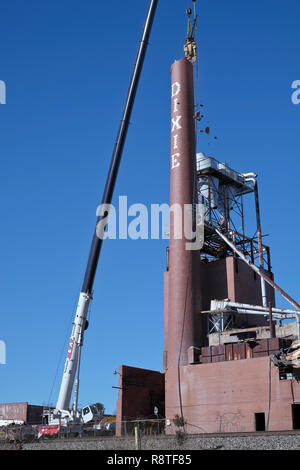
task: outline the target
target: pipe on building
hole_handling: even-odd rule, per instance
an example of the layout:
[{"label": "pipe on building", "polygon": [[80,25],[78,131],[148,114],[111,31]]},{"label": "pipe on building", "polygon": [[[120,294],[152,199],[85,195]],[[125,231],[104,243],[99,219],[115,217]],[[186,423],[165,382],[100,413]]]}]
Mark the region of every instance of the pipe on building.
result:
[{"label": "pipe on building", "polygon": [[297,328],[298,334],[298,338],[300,341],[300,314],[296,314]]},{"label": "pipe on building", "polygon": [[271,302],[268,303],[269,313],[269,321],[270,333],[270,337],[273,338],[276,336],[274,323],[273,323],[272,306]]},{"label": "pipe on building", "polygon": [[[253,185],[255,200],[256,217],[257,225],[258,246],[259,254],[259,259],[260,267],[263,271],[264,268],[262,238],[261,220],[260,213],[260,207],[259,202],[258,191],[257,174],[253,173],[247,173],[243,174],[246,182],[252,181]],[[261,277],[262,305],[266,307],[268,304],[266,290],[266,285],[265,280]]]}]

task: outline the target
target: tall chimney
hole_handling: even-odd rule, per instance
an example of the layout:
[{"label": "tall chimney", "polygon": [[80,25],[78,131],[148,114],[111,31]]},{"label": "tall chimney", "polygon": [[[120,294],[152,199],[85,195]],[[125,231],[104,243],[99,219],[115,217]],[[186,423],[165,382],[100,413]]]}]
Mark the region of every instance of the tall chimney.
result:
[{"label": "tall chimney", "polygon": [[[187,243],[191,242],[184,230],[184,206],[193,204],[196,200],[195,192],[196,184],[196,150],[195,135],[194,106],[193,66],[186,58],[174,62],[171,69],[171,151],[170,174],[170,237],[168,263],[168,271],[165,275],[165,336],[164,369],[188,364],[188,348],[200,342],[195,338],[201,334],[196,331],[196,313],[198,297],[198,290],[195,284],[199,269],[199,251],[187,250]],[[173,216],[172,207],[181,207],[182,215],[182,221]],[[177,238],[181,231],[183,237]]]}]

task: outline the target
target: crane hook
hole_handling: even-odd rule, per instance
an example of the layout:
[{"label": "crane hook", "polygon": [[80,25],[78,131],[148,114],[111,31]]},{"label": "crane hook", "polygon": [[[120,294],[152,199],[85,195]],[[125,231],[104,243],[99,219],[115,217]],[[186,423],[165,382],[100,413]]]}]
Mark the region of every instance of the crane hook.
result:
[{"label": "crane hook", "polygon": [[194,32],[197,21],[197,16],[195,10],[195,4],[196,0],[193,0],[194,6],[194,18],[193,23],[192,25],[191,18],[192,12],[191,8],[187,8],[186,13],[188,17],[188,23],[186,41],[184,47],[185,57],[191,62],[195,62],[197,58],[197,46],[194,37]]}]

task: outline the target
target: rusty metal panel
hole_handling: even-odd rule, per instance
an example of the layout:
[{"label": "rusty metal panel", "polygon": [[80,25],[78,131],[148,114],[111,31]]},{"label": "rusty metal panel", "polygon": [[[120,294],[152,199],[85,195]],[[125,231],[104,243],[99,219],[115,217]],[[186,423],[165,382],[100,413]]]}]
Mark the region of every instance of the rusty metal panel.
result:
[{"label": "rusty metal panel", "polygon": [[256,344],[253,350],[253,352],[261,352],[268,351],[269,347],[269,337],[268,339],[264,339],[256,340],[258,344]]},{"label": "rusty metal panel", "polygon": [[225,361],[225,354],[221,355],[212,356],[211,361],[212,359],[212,363],[221,362]]},{"label": "rusty metal panel", "polygon": [[188,360],[189,364],[199,363],[201,351],[201,349],[193,346],[192,345],[189,349],[188,347]]},{"label": "rusty metal panel", "polygon": [[291,345],[292,341],[291,339],[285,338],[269,338],[268,341],[268,350],[270,354],[273,353],[279,352],[281,348],[287,348]]},{"label": "rusty metal panel", "polygon": [[239,359],[246,359],[246,347],[245,343],[239,343],[238,346],[239,355]]},{"label": "rusty metal panel", "polygon": [[269,352],[272,352],[279,351],[280,347],[280,341],[279,343],[280,338],[270,338],[268,341],[268,348]]},{"label": "rusty metal panel", "polygon": [[259,352],[253,351],[253,358],[268,356],[268,351],[261,351]]},{"label": "rusty metal panel", "polygon": [[212,348],[212,356],[224,355],[225,353],[225,347],[224,345],[220,345],[218,346],[214,346],[210,347]]},{"label": "rusty metal panel", "polygon": [[256,343],[253,349],[253,353],[263,352],[267,352],[268,350],[268,339],[262,339],[260,340],[256,340]]},{"label": "rusty metal panel", "polygon": [[227,361],[233,360],[234,359],[233,352],[233,344],[226,344],[225,347],[225,356]]},{"label": "rusty metal panel", "polygon": [[202,347],[201,350],[201,356],[210,357],[212,354],[211,347],[209,346],[207,347]]},{"label": "rusty metal panel", "polygon": [[202,356],[201,354],[200,358],[200,362],[203,363],[211,363],[212,359],[211,356]]},{"label": "rusty metal panel", "polygon": [[240,358],[240,343],[235,343],[237,344],[233,344],[233,360],[239,360]]},{"label": "rusty metal panel", "polygon": [[246,359],[251,358],[253,357],[253,353],[252,349],[249,344],[250,343],[245,343],[245,347]]},{"label": "rusty metal panel", "polygon": [[21,402],[19,403],[12,403],[0,404],[0,420],[15,420],[27,422],[27,415],[28,403],[26,402]]}]

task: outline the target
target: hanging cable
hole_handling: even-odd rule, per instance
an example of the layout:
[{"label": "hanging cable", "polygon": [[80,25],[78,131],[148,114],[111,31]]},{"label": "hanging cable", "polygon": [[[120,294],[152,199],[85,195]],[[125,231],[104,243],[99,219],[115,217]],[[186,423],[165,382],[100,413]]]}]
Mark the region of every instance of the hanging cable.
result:
[{"label": "hanging cable", "polygon": [[[194,84],[195,92],[194,115],[195,120],[196,142],[196,151],[197,153],[198,143],[198,135],[199,131],[198,127],[200,122],[203,117],[203,115],[201,115],[201,109],[199,109],[203,106],[199,101],[199,61],[198,54],[197,54],[195,62],[194,73]],[[195,24],[195,34],[194,38],[196,46],[196,51],[198,51],[199,38],[198,35],[198,21],[196,21]],[[196,2],[194,2],[194,18],[198,18],[196,11]]]},{"label": "hanging cable", "polygon": [[[181,337],[177,367],[178,383],[179,404],[180,410],[181,426],[183,427],[183,431],[186,432],[185,425],[187,424],[185,421],[183,411],[182,393],[181,388],[180,365],[181,356],[183,343],[184,331],[185,324],[186,312],[188,293],[188,289],[190,281],[192,266],[192,255],[193,251],[190,249],[188,270],[186,282],[186,288],[184,306],[182,326],[181,333]],[[196,175],[196,171],[194,171],[193,178],[193,192],[192,194],[193,206],[192,223],[193,225],[197,223],[197,215],[195,211],[197,207],[197,196]]]},{"label": "hanging cable", "polygon": [[266,431],[269,431],[270,414],[271,408],[271,392],[272,394],[271,385],[272,378],[271,374],[272,372],[271,365],[272,367],[272,362],[270,358],[269,362],[269,366],[268,383],[268,413],[267,418]]},{"label": "hanging cable", "polygon": [[188,287],[190,280],[191,258],[192,251],[190,251],[189,262],[189,266],[186,285],[186,289],[184,307],[183,319],[181,335],[180,347],[179,352],[177,369],[178,379],[178,387],[179,399],[180,411],[181,425],[183,429],[185,433],[185,422],[183,412],[182,394],[181,389],[180,365],[181,356],[183,341],[186,312],[187,299],[188,293]]},{"label": "hanging cable", "polygon": [[200,101],[199,90],[199,27],[199,21],[196,6],[196,0],[193,0],[193,20],[191,20],[192,13],[192,9],[188,7],[189,2],[187,0],[187,6],[188,25],[186,43],[184,46],[185,55],[187,59],[195,64],[194,71],[195,95],[194,117],[196,132],[196,140],[198,144],[199,134],[200,132],[209,136],[208,146],[219,138],[211,133],[212,131],[208,114],[207,109],[203,110],[204,106]]}]

